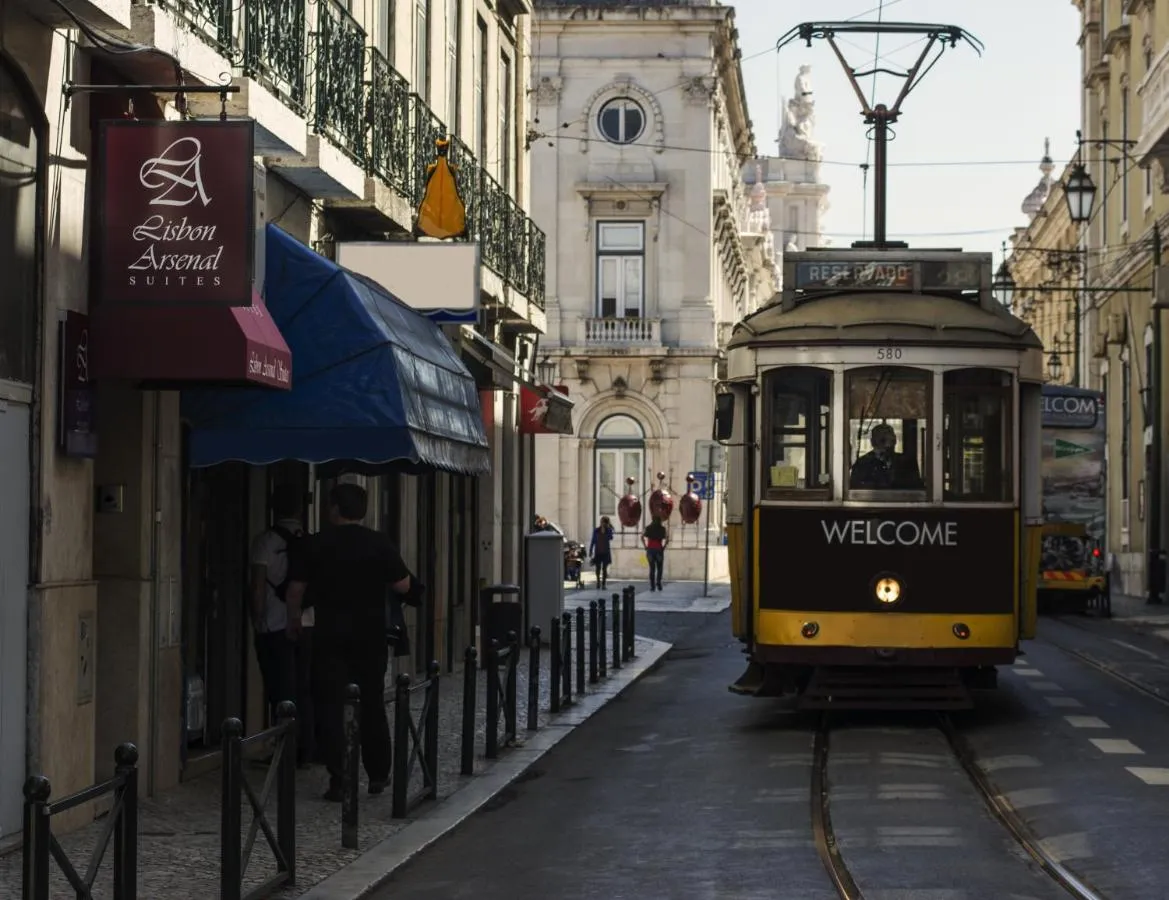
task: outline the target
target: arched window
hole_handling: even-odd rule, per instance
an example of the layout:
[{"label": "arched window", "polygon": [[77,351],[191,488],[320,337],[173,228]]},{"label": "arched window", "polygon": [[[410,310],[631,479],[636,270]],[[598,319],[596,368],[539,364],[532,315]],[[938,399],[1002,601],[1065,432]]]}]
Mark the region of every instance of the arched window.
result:
[{"label": "arched window", "polygon": [[626,415],[613,415],[602,421],[596,430],[595,469],[595,510],[594,521],[605,515],[615,518],[619,497],[625,493],[625,479],[629,477],[636,479],[634,490],[639,495],[645,490],[645,476],[644,429],[636,420]]},{"label": "arched window", "polygon": [[39,175],[38,108],[33,106],[23,82],[10,68],[6,60],[0,55],[0,269],[4,274],[5,289],[0,294],[0,379],[32,383],[35,375],[36,311],[38,300],[38,229]]}]

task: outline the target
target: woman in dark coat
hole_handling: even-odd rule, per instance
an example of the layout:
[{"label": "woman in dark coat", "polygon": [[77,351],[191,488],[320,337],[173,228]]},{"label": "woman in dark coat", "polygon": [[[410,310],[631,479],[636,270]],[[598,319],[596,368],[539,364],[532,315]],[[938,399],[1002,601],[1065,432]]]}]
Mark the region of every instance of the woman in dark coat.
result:
[{"label": "woman in dark coat", "polygon": [[611,542],[615,533],[608,516],[602,516],[598,527],[593,530],[589,551],[596,573],[598,590],[606,587],[608,566],[612,563],[611,549]]}]

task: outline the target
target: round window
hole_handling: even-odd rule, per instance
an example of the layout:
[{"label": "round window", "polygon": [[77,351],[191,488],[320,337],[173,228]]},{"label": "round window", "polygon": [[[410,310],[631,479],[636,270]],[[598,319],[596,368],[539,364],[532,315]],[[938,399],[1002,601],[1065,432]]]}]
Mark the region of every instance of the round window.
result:
[{"label": "round window", "polygon": [[598,127],[603,136],[612,143],[627,144],[636,141],[643,133],[645,126],[645,114],[641,107],[629,98],[618,98],[609,101],[602,107],[598,116]]}]

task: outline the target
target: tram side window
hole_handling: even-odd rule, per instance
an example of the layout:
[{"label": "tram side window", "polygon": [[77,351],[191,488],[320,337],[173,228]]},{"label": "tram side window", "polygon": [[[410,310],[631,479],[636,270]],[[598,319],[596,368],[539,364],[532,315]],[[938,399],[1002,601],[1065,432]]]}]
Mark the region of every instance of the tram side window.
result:
[{"label": "tram side window", "polygon": [[849,493],[855,498],[863,499],[868,492],[880,492],[884,498],[895,492],[907,500],[924,500],[927,496],[931,373],[904,367],[867,367],[849,371],[847,389],[849,457]]},{"label": "tram side window", "polygon": [[794,491],[816,490],[829,495],[831,464],[829,436],[832,375],[829,371],[806,367],[790,367],[774,370],[766,375],[766,416],[768,441],[765,459],[764,485],[768,496],[775,496]]},{"label": "tram side window", "polygon": [[1010,501],[1013,497],[1011,413],[1011,376],[1004,372],[987,369],[961,369],[944,373],[943,478],[944,499],[948,500],[976,502]]}]

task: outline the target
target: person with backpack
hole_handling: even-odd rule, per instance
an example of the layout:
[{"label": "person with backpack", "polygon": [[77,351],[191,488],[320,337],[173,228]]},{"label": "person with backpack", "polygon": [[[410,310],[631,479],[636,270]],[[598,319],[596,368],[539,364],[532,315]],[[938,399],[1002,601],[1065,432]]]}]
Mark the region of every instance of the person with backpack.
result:
[{"label": "person with backpack", "polygon": [[290,700],[296,705],[298,724],[298,765],[305,766],[313,761],[315,749],[315,720],[312,696],[312,652],[315,612],[311,605],[300,615],[300,628],[292,641],[288,628],[286,597],[289,580],[290,562],[300,550],[304,539],[302,494],[294,485],[282,484],[274,488],[269,502],[275,523],[254,540],[251,553],[251,614],[257,658],[272,721],[279,701]]}]

